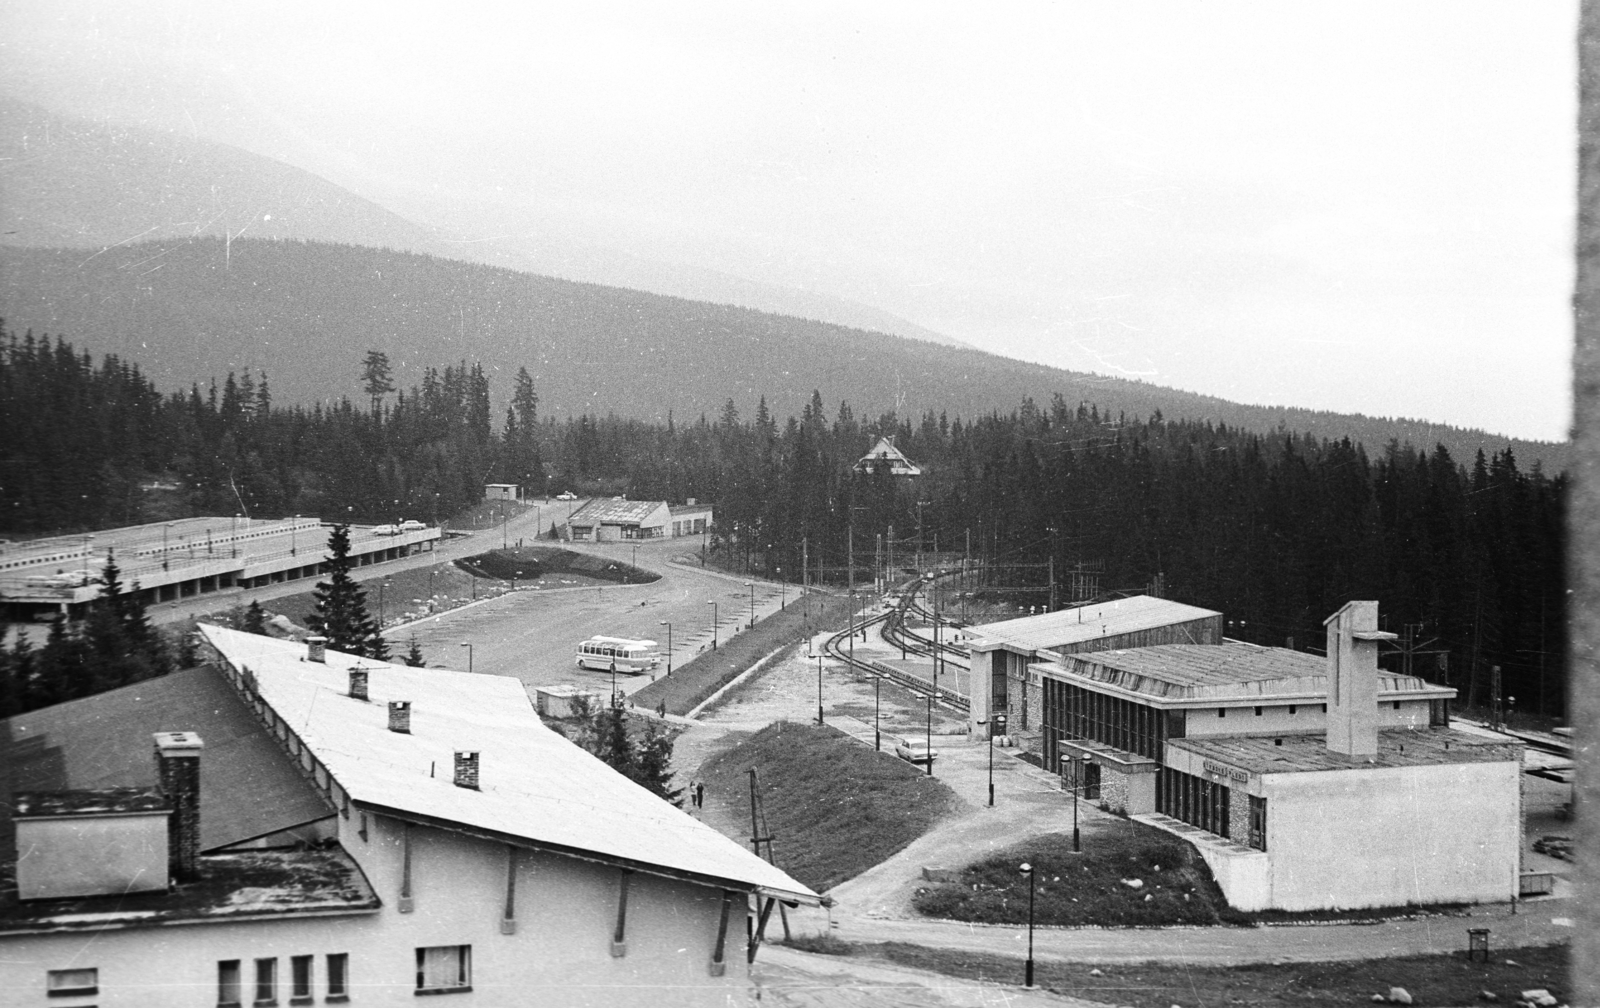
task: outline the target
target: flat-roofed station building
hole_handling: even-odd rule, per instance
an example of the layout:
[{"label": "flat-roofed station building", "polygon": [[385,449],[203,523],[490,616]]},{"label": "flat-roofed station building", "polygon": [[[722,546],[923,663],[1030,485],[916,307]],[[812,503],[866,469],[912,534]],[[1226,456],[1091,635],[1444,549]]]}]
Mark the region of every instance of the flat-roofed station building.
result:
[{"label": "flat-roofed station building", "polygon": [[1456,691],[1377,667],[1378,646],[1394,636],[1377,630],[1377,602],[1352,602],[1328,619],[1327,657],[1227,640],[1210,644],[1168,644],[1060,654],[1028,666],[1039,683],[1040,756],[1087,797],[1114,811],[1183,835],[1201,851],[1231,904],[1241,909],[1302,910],[1510,900],[1519,887],[1521,745],[1450,729],[1449,704]]}]

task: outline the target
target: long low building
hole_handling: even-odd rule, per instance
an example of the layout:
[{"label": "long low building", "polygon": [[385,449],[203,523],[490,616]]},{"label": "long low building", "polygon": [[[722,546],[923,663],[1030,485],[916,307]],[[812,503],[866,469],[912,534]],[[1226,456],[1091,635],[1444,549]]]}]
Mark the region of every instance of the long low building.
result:
[{"label": "long low building", "polygon": [[[262,520],[239,517],[199,517],[9,544],[0,549],[0,599],[13,617],[23,618],[41,611],[67,611],[100,595],[99,577],[109,557],[114,557],[126,587],[135,585],[149,604],[202,595],[228,588],[252,588],[324,574],[332,525],[312,516]],[[443,531],[414,521],[395,525],[350,527],[350,556],[358,567],[433,550]]]},{"label": "long low building", "polygon": [[816,893],[704,823],[646,791],[542,724],[516,678],[387,664],[262,636],[204,626],[215,663],[0,722],[0,986],[14,1002],[65,1005],[415,1004],[419,995],[454,995],[451,1005],[718,1006],[752,1000],[750,969],[777,903],[816,905]]}]

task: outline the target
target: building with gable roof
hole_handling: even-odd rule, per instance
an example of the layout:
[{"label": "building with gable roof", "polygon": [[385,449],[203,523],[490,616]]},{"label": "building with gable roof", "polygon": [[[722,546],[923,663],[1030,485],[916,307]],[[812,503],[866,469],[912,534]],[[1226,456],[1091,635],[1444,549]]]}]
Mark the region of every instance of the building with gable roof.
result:
[{"label": "building with gable roof", "polygon": [[541,724],[517,679],[374,662],[287,641],[205,626],[216,664],[7,720],[5,852],[21,884],[0,894],[0,987],[58,1005],[409,1003],[419,994],[450,993],[493,1005],[551,1000],[566,1004],[722,1005],[741,994],[774,903],[817,903],[816,894],[737,844],[629,781]]},{"label": "building with gable roof", "polygon": [[563,526],[565,539],[576,542],[635,541],[665,537],[671,517],[669,505],[663,501],[632,501],[620,498],[590,500],[571,514]]},{"label": "building with gable roof", "polygon": [[913,478],[923,475],[922,469],[911,461],[894,445],[892,436],[883,436],[853,467],[854,471],[861,473],[870,473],[886,469],[889,474],[896,477]]}]

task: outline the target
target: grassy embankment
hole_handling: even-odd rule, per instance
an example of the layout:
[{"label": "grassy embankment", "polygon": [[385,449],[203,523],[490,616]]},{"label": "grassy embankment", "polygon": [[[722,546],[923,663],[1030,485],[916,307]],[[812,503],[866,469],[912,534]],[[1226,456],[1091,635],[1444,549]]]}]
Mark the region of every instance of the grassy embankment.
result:
[{"label": "grassy embankment", "polygon": [[767,654],[780,647],[802,641],[825,629],[844,629],[849,615],[849,600],[812,592],[790,602],[787,606],[729,640],[720,641],[717,649],[704,651],[689,661],[674,667],[670,676],[664,676],[633,694],[631,698],[635,705],[655,709],[664,702],[668,713],[684,715]]},{"label": "grassy embankment", "polygon": [[889,858],[926,832],[956,800],[945,784],[887,753],[875,752],[833,728],[780,720],[708,760],[699,771],[709,794],[716,796],[718,814],[710,819],[736,840],[748,844],[750,820],[749,769],[758,769],[767,828],[774,839],[773,850],[775,864],[817,891],[826,890]]},{"label": "grassy embankment", "polygon": [[973,863],[962,871],[957,882],[933,884],[917,891],[912,904],[925,915],[955,920],[994,923],[1026,923],[1029,903],[1029,882],[1017,866],[1030,862],[1034,871],[1034,919],[1037,924],[1106,926],[1244,923],[1250,918],[1229,908],[1204,861],[1189,842],[1138,822],[1124,821],[1096,831],[1081,853],[1073,853],[1071,837],[1057,833],[1038,837]]},{"label": "grassy embankment", "polygon": [[[1488,963],[1466,961],[1464,953],[1440,954],[1315,963],[1285,963],[1215,966],[1168,963],[1113,964],[1036,962],[1036,985],[1053,993],[1134,1008],[1244,1004],[1264,1008],[1299,1008],[1364,1003],[1396,986],[1406,989],[1416,1006],[1457,1006],[1487,1003],[1479,992],[1494,992],[1499,1003],[1516,1003],[1522,990],[1546,989],[1562,1003],[1569,988],[1567,945],[1499,950]],[[1020,986],[1024,973],[1021,959],[900,943],[854,944],[822,936],[796,939],[790,943],[801,950],[882,960],[951,976]]]}]

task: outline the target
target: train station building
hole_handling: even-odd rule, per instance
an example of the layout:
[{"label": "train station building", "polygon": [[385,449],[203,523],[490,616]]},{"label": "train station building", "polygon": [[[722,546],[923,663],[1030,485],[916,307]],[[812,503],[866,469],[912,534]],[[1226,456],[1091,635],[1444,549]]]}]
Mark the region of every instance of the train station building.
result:
[{"label": "train station building", "polygon": [[[1327,620],[1327,657],[1222,639],[1209,643],[1164,643],[1061,652],[1043,646],[1026,669],[1029,690],[1037,682],[1029,746],[1070,786],[1107,809],[1181,835],[1197,846],[1232,906],[1246,910],[1313,910],[1500,901],[1516,898],[1520,886],[1521,743],[1450,729],[1448,709],[1456,691],[1377,667],[1378,648],[1394,636],[1378,630],[1376,602],[1351,602]],[[974,668],[1007,647],[974,645]],[[1014,650],[1026,643],[1013,627],[1003,637]],[[1114,639],[1110,619],[1095,643]],[[990,633],[984,644],[994,646],[1004,635]]]},{"label": "train station building", "polygon": [[[325,574],[331,525],[315,517],[260,519],[233,517],[200,517],[8,544],[0,548],[0,598],[8,618],[22,619],[54,612],[69,612],[100,595],[99,578],[109,557],[114,557],[125,587],[135,586],[148,605],[238,588],[248,589]],[[358,567],[433,550],[443,531],[417,521],[398,525],[350,526],[350,557]]]}]

